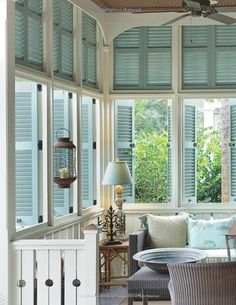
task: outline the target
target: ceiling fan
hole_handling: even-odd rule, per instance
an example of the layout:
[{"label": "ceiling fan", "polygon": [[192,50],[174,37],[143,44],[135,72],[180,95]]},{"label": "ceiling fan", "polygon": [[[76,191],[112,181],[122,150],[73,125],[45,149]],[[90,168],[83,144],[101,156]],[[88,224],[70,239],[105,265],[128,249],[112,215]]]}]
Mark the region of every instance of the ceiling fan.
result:
[{"label": "ceiling fan", "polygon": [[[216,6],[218,1],[216,0],[183,0],[182,3],[182,8],[179,8],[175,10],[172,11],[175,12],[187,12],[187,14],[182,15],[167,22],[162,25],[170,25],[188,16],[191,16],[196,17],[201,16],[218,21],[225,24],[231,24],[236,23],[236,19],[219,13],[222,12],[236,12],[236,7],[228,6],[230,7],[224,7]],[[155,9],[143,11],[143,13],[160,12],[170,12],[170,10],[169,9],[161,8],[157,8]]]},{"label": "ceiling fan", "polygon": [[219,13],[220,12],[229,12],[236,11],[236,7],[217,7],[217,8],[213,5],[217,4],[217,1],[205,0],[183,0],[182,4],[184,11],[188,12],[189,13],[180,16],[169,21],[162,25],[169,25],[174,23],[188,16],[194,16],[192,17],[201,16],[206,17],[220,22],[226,24],[231,24],[236,23],[236,19]]}]

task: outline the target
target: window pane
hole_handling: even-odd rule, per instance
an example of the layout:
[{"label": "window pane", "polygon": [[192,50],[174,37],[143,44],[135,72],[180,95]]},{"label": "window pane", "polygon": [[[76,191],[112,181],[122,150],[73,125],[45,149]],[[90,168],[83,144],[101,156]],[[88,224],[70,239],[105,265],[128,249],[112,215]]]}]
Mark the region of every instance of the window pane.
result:
[{"label": "window pane", "polygon": [[15,86],[15,141],[16,151],[15,156],[16,160],[15,167],[16,189],[16,227],[19,229],[38,223],[38,165],[38,152],[37,145],[38,141],[37,134],[37,84],[29,81],[17,79]]},{"label": "window pane", "polygon": [[[69,93],[66,91],[55,89],[53,99],[53,112],[54,116],[53,121],[53,126],[54,144],[58,137],[68,137],[68,130],[70,129],[69,122]],[[69,214],[70,210],[70,188],[59,188],[57,184],[54,183],[53,195],[54,205],[54,217],[60,217]]]},{"label": "window pane", "polygon": [[172,151],[172,141],[171,120],[172,116],[171,111],[171,101],[164,100],[120,100],[116,101],[115,147],[115,157],[127,162],[132,176],[135,182],[134,185],[124,187],[124,195],[126,202],[149,203],[164,203],[171,201],[172,193],[171,169]]},{"label": "window pane", "polygon": [[211,99],[198,99],[184,100],[184,124],[183,128],[184,140],[183,156],[184,172],[184,201],[188,203],[225,203],[235,201],[236,197],[236,151],[235,147],[236,143],[236,123],[236,99],[228,99],[224,98],[220,99],[213,98]]}]

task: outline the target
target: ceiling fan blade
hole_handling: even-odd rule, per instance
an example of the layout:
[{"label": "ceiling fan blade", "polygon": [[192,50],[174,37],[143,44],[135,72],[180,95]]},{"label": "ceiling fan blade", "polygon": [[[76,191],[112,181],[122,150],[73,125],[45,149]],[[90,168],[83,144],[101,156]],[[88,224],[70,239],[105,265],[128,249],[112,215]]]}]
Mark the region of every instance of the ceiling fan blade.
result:
[{"label": "ceiling fan blade", "polygon": [[170,25],[186,17],[192,15],[188,13],[189,14],[185,14],[175,18],[161,25],[163,26]]},{"label": "ceiling fan blade", "polygon": [[218,21],[225,24],[232,24],[236,23],[236,19],[228,16],[217,13],[213,13],[206,16],[206,17],[210,19],[212,19],[216,21]]},{"label": "ceiling fan blade", "polygon": [[217,12],[223,13],[226,12],[224,13],[231,12],[236,12],[236,6],[232,6],[230,7],[216,7],[214,8],[218,11]]}]

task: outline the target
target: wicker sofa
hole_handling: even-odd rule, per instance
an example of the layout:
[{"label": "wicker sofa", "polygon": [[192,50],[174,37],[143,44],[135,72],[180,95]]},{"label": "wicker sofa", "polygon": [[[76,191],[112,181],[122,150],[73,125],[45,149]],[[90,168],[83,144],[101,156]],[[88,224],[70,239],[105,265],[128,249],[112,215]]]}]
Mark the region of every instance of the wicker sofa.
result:
[{"label": "wicker sofa", "polygon": [[[147,224],[147,219],[141,222],[147,227],[139,229],[129,234],[129,256],[130,276],[140,269],[139,268],[138,262],[132,259],[134,254],[145,249],[163,247],[161,248],[178,247],[189,247],[201,249],[204,249],[208,254],[207,262],[223,262],[228,260],[228,258],[225,240],[225,234],[229,233],[231,230],[235,230],[236,221],[235,217],[231,217],[217,220],[196,220],[191,218],[188,214],[185,214],[181,219],[176,216],[157,216],[153,215],[149,216],[149,221]],[[186,222],[186,230],[184,223],[183,218]],[[156,218],[159,223],[155,225]],[[156,235],[151,231],[156,231],[157,231]],[[170,225],[168,227],[168,221]],[[207,237],[203,234],[208,235]]]}]

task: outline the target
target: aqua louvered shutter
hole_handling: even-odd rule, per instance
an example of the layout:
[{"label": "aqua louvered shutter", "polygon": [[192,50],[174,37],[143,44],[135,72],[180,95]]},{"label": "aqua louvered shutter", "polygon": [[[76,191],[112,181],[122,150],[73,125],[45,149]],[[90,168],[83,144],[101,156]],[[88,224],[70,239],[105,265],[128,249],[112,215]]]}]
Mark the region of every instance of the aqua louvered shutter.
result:
[{"label": "aqua louvered shutter", "polygon": [[23,0],[21,1],[17,1],[15,5],[16,9],[15,12],[15,53],[16,61],[20,63],[34,67],[39,69],[43,69],[43,39],[42,16],[42,0]]},{"label": "aqua louvered shutter", "polygon": [[172,108],[171,104],[169,105],[168,106],[168,144],[168,162],[167,166],[168,166],[167,170],[168,174],[167,179],[167,194],[168,202],[170,202],[172,198]]},{"label": "aqua louvered shutter", "polygon": [[24,226],[30,226],[38,222],[38,150],[37,141],[38,143],[37,134],[37,85],[32,83],[16,82],[15,89],[15,145],[16,149],[15,156],[15,162],[16,200],[16,218],[18,224]]},{"label": "aqua louvered shutter", "polygon": [[[134,134],[134,101],[129,100],[123,101],[120,100],[115,102],[115,157],[122,161],[126,161],[128,165],[131,175],[134,181]],[[131,185],[124,185],[124,197],[127,202],[135,202],[135,198],[134,183]]]},{"label": "aqua louvered shutter", "polygon": [[53,30],[53,60],[54,72],[59,76],[67,78],[72,79],[73,75],[73,5],[69,1],[65,0],[53,0],[53,25],[54,23]]},{"label": "aqua louvered shutter", "polygon": [[208,47],[208,42],[209,38],[208,33],[208,26],[183,26],[183,57],[182,61],[183,63],[182,72],[182,76],[183,88],[194,88],[199,87],[203,88],[208,86],[209,82],[210,60],[209,56]]},{"label": "aqua louvered shutter", "polygon": [[216,77],[215,75],[216,81],[216,86],[219,85],[226,87],[231,86],[236,84],[236,25],[219,25],[221,26],[216,26],[215,31],[215,35],[216,39],[215,40],[216,50],[215,69]]},{"label": "aqua louvered shutter", "polygon": [[234,202],[236,201],[236,103],[231,102],[230,107],[230,143],[229,141],[230,154],[230,199],[233,203]]},{"label": "aqua louvered shutter", "polygon": [[[164,27],[148,27],[147,30],[147,87],[152,87],[150,86],[165,88],[171,88],[172,70],[172,52],[171,48],[172,44],[172,32],[171,27],[166,26]],[[146,64],[144,68],[144,74],[145,70]]]},{"label": "aqua louvered shutter", "polygon": [[[54,118],[53,122],[54,138],[54,143],[56,140],[56,136],[58,129],[63,128],[64,128],[68,129],[69,127],[68,115],[69,101],[68,92],[66,92],[62,90],[54,90],[53,103],[53,112]],[[54,183],[53,195],[54,205],[54,215],[57,217],[69,214],[69,189],[64,189],[58,188],[57,184]],[[67,137],[68,133],[66,131],[65,135],[61,129],[59,136],[63,136]]]},{"label": "aqua louvered shutter", "polygon": [[184,169],[183,173],[184,179],[183,177],[184,183],[184,203],[196,203],[197,199],[196,192],[196,159],[197,155],[196,130],[196,105],[184,103],[184,119],[183,136],[184,142],[183,157]]},{"label": "aqua louvered shutter", "polygon": [[114,40],[114,89],[151,89],[156,88],[167,89],[171,89],[172,73],[172,54],[171,50],[172,40],[172,31],[171,27],[136,27],[138,28],[133,28],[122,33]]},{"label": "aqua louvered shutter", "polygon": [[96,40],[97,42],[96,20],[84,13],[82,13],[82,75],[83,83],[90,86],[95,87],[97,87],[97,45]]},{"label": "aqua louvered shutter", "polygon": [[81,174],[82,182],[82,200],[83,208],[90,207],[93,203],[93,146],[93,105],[92,98],[90,97],[83,96],[82,100],[81,117],[82,141],[82,176]]},{"label": "aqua louvered shutter", "polygon": [[140,81],[140,54],[139,50],[140,40],[140,28],[134,28],[120,34],[114,41],[114,85],[115,89],[128,88],[138,88]]}]

